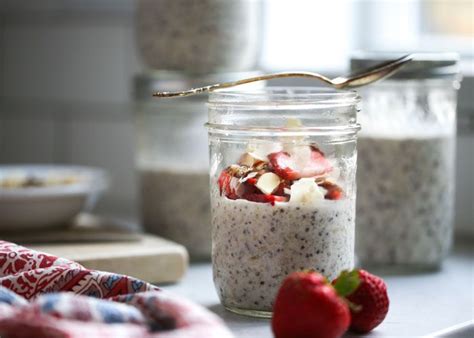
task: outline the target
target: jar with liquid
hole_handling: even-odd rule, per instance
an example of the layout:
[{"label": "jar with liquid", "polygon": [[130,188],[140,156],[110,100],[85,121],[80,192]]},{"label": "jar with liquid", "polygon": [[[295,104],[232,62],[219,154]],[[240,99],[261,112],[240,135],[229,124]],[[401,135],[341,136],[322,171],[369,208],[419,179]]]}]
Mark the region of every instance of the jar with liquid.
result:
[{"label": "jar with liquid", "polygon": [[286,276],[296,270],[315,269],[332,281],[341,271],[351,269],[354,263],[354,251],[356,155],[356,137],[359,127],[356,121],[359,98],[354,91],[337,91],[319,88],[268,87],[262,90],[245,91],[238,88],[231,91],[216,91],[209,95],[209,141],[211,161],[212,259],[214,283],[222,304],[231,311],[252,316],[270,317],[277,291]]},{"label": "jar with liquid", "polygon": [[[455,174],[456,110],[457,91],[459,87],[458,58],[456,54],[417,54],[414,60],[391,78],[361,89],[362,104],[359,119],[362,127],[358,141],[357,204],[356,231],[356,252],[361,266],[375,266],[405,270],[431,269],[439,267],[451,247],[453,226]],[[395,57],[395,55],[366,54],[355,57],[351,60],[351,69],[355,71]]]}]

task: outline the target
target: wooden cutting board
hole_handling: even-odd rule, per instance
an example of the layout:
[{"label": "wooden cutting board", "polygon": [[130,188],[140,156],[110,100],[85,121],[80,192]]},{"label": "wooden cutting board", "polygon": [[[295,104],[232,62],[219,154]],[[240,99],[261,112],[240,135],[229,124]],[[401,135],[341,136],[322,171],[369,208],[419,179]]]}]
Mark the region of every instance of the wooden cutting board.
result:
[{"label": "wooden cutting board", "polygon": [[188,264],[188,255],[186,250],[183,246],[156,236],[145,234],[137,234],[133,241],[78,243],[31,244],[27,245],[30,248],[73,260],[87,268],[118,273],[135,277],[151,283],[164,283],[175,282],[181,279],[185,274]]},{"label": "wooden cutting board", "polygon": [[184,246],[178,244],[153,235],[137,233],[130,230],[130,224],[124,224],[120,220],[98,217],[93,215],[83,214],[68,227],[57,229],[37,231],[5,232],[0,233],[0,238],[15,243],[40,251],[75,261],[87,268],[123,274],[135,277],[151,283],[167,283],[179,281],[184,275],[188,266],[188,254]]}]

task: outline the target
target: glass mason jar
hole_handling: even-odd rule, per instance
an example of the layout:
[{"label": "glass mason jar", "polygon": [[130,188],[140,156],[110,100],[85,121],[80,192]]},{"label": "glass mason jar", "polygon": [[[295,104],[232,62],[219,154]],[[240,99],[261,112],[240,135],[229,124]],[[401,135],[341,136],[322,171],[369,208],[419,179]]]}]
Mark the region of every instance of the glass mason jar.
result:
[{"label": "glass mason jar", "polygon": [[257,63],[261,45],[262,27],[261,23],[262,5],[261,1],[237,0],[230,1],[214,0],[201,0],[197,1],[181,0],[139,0],[137,4],[136,33],[138,48],[144,62],[151,68],[183,71],[196,74],[243,71],[254,69]]},{"label": "glass mason jar", "polygon": [[200,77],[191,77],[180,72],[160,71],[141,74],[135,77],[135,90],[136,110],[135,114],[136,146],[137,150],[136,159],[141,189],[141,216],[145,231],[178,242],[186,247],[192,260],[210,260],[211,248],[210,230],[209,173],[208,139],[203,125],[207,120],[206,96],[193,96],[170,99],[157,99],[152,97],[153,91],[172,90],[182,90],[211,83],[233,80],[245,77],[258,75],[258,72],[212,74]]},{"label": "glass mason jar", "polygon": [[268,88],[260,90],[246,91],[217,91],[210,94],[209,101],[210,188],[211,193],[213,277],[217,292],[223,305],[232,312],[269,318],[277,291],[283,279],[293,270],[316,269],[332,281],[343,269],[352,269],[354,260],[355,188],[356,156],[356,136],[359,126],[356,121],[358,97],[355,92],[335,91],[318,88]]},{"label": "glass mason jar", "polygon": [[[459,87],[458,59],[456,54],[418,54],[415,59],[391,78],[361,90],[362,103],[359,118],[362,128],[358,142],[357,204],[356,249],[357,256],[362,266],[377,266],[399,270],[411,270],[437,268],[447,254],[452,242],[454,189],[456,118],[456,91]],[[351,62],[351,67],[354,71],[395,56],[374,54],[355,57]]]}]

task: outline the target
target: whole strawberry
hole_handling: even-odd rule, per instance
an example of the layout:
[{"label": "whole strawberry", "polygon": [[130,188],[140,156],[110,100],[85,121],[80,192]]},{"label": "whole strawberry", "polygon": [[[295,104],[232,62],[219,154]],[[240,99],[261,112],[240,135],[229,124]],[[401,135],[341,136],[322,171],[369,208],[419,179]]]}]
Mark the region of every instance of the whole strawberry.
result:
[{"label": "whole strawberry", "polygon": [[[380,324],[385,318],[389,308],[389,300],[386,285],[382,279],[364,270],[355,270],[350,273],[344,272],[333,283],[341,296],[345,296],[350,303],[351,307],[351,330],[361,333],[366,333],[372,330]],[[338,282],[344,274],[357,274],[360,283],[355,290],[344,295],[344,291],[339,292]]]},{"label": "whole strawberry", "polygon": [[283,282],[278,292],[273,309],[272,325],[272,329],[276,338],[334,338],[342,336],[349,326],[350,320],[350,314],[349,309],[345,301],[339,297],[332,285],[328,283],[324,277],[318,273],[301,271],[290,274]]}]

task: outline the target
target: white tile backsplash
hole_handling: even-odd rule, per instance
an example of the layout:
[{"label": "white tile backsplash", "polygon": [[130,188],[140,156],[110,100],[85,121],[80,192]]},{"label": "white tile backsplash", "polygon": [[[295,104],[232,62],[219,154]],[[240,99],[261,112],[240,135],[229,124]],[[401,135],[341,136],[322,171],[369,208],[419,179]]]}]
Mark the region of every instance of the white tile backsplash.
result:
[{"label": "white tile backsplash", "polygon": [[5,66],[4,59],[5,49],[4,28],[4,20],[3,15],[0,15],[0,96],[1,98],[4,94],[4,88],[3,79],[5,71]]},{"label": "white tile backsplash", "polygon": [[102,121],[77,120],[69,122],[68,131],[68,148],[66,162],[85,165],[94,166],[106,169],[111,174],[111,187],[107,193],[101,207],[107,210],[113,209],[118,211],[130,213],[135,213],[136,207],[136,192],[137,188],[135,179],[134,156],[134,137],[133,126],[130,120],[120,121]]},{"label": "white tile backsplash", "polygon": [[2,153],[3,155],[3,147],[4,141],[3,130],[4,132],[3,123],[4,123],[2,117],[0,113],[0,162],[3,162]]},{"label": "white tile backsplash", "polygon": [[[135,36],[135,30],[133,25],[124,26],[123,34],[124,43],[125,45],[124,52],[126,56],[126,60],[127,74],[129,74],[130,78],[144,69],[144,66],[140,58],[139,52],[136,45]],[[129,81],[130,87],[132,90],[132,83],[133,82]]]},{"label": "white tile backsplash", "polygon": [[124,32],[127,28],[119,23],[109,24],[102,24],[98,21],[94,24],[82,25],[78,23],[26,24],[9,23],[4,28],[3,62],[6,66],[2,78],[4,89],[4,95],[11,97],[20,97],[39,98],[45,100],[74,101],[125,102],[129,99],[128,81],[129,77],[127,73]]},{"label": "white tile backsplash", "polygon": [[0,156],[1,163],[50,163],[54,161],[53,151],[54,149],[54,122],[50,114],[44,114],[41,118],[35,119],[3,119],[2,124],[2,132],[0,135],[2,146]]},{"label": "white tile backsplash", "polygon": [[140,70],[141,64],[135,52],[133,36],[133,5],[128,1],[121,1],[117,11],[116,0],[98,6],[77,4],[71,7],[66,1],[53,0],[41,6],[27,6],[25,2],[9,2],[10,11],[0,8],[0,157],[1,163],[24,162],[47,162],[80,164],[102,167],[110,172],[113,185],[98,207],[104,210],[119,210],[123,213],[134,215],[136,208],[136,186],[134,178],[133,133],[131,121],[130,88],[132,75]]}]

